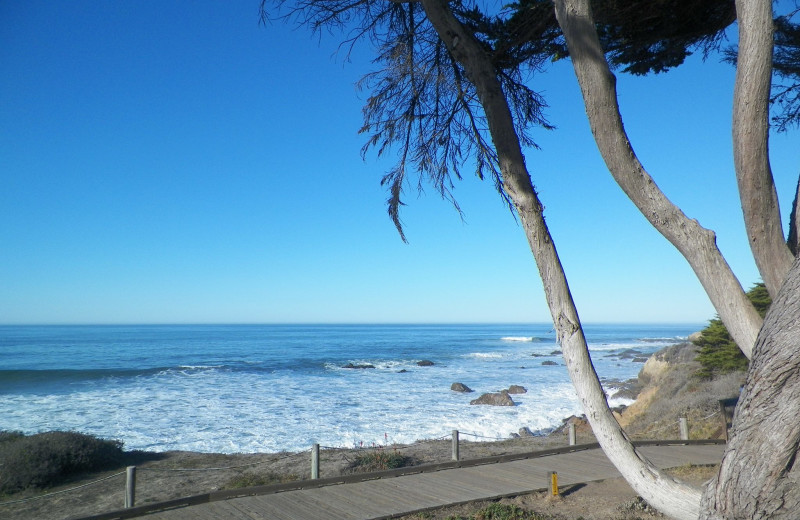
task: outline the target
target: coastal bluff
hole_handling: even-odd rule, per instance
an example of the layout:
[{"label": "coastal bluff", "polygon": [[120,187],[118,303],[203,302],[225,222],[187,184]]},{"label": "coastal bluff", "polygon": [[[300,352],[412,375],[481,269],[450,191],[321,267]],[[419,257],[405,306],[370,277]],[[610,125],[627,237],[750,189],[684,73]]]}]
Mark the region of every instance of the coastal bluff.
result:
[{"label": "coastal bluff", "polygon": [[691,427],[690,438],[723,438],[725,433],[722,420],[719,416],[719,400],[737,396],[744,381],[744,374],[740,372],[732,373],[709,380],[696,376],[701,364],[697,361],[698,347],[689,340],[660,350],[650,356],[631,385],[637,395],[634,402],[615,413],[620,424],[634,438],[668,438],[672,435],[677,435],[677,424],[680,417],[687,418]]}]

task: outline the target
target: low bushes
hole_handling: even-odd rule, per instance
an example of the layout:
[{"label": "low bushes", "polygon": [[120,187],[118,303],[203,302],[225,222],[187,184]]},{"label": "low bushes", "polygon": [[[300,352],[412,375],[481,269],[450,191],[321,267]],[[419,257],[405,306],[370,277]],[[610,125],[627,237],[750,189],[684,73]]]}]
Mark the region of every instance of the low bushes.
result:
[{"label": "low bushes", "polygon": [[26,436],[18,432],[1,431],[0,436],[0,494],[11,494],[31,487],[44,488],[61,483],[64,479],[84,472],[106,470],[125,465],[125,455],[120,441],[106,440],[80,433],[55,431]]},{"label": "low bushes", "polygon": [[350,463],[349,471],[355,473],[377,471],[400,468],[413,465],[413,459],[395,451],[376,450],[360,454]]}]

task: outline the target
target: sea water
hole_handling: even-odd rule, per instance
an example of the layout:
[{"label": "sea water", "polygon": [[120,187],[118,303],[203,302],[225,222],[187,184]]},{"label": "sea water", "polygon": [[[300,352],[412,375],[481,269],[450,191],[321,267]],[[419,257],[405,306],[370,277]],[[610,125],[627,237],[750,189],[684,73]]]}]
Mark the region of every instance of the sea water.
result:
[{"label": "sea water", "polygon": [[[453,429],[462,432],[465,440],[505,439],[523,427],[542,432],[561,424],[564,418],[582,412],[560,354],[551,324],[526,325],[292,325],[0,326],[0,429],[34,433],[51,430],[73,430],[123,441],[126,448],[155,451],[184,450],[220,453],[302,451],[314,443],[334,447],[410,442],[447,436]],[[636,377],[645,357],[661,348],[682,341],[702,325],[587,325],[585,331],[595,367],[610,395],[618,381]],[[513,395],[516,407],[469,405],[480,393],[500,391],[512,385],[523,385],[528,393]],[[449,390],[454,381],[468,385],[475,393],[460,393]],[[348,364],[371,366],[375,368],[342,368]],[[432,366],[418,366],[423,359],[434,362]],[[627,401],[610,399],[612,406]]]}]

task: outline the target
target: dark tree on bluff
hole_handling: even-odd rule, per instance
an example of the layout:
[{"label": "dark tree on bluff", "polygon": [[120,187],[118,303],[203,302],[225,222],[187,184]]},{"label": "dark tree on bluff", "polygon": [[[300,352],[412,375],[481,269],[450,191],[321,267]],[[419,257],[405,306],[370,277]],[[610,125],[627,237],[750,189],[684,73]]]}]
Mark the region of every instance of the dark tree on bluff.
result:
[{"label": "dark tree on bluff", "polygon": [[[398,154],[397,165],[382,178],[389,191],[389,214],[404,238],[399,213],[405,184],[429,182],[458,208],[450,191],[465,162],[475,163],[478,177],[491,177],[502,198],[518,216],[533,253],[570,376],[601,447],[636,491],[657,509],[675,518],[794,518],[800,507],[800,488],[795,461],[800,439],[800,339],[800,268],[797,199],[790,224],[788,244],[781,226],[777,197],[767,154],[771,100],[775,124],[785,131],[800,120],[800,83],[798,79],[800,34],[792,12],[775,18],[770,0],[526,0],[499,8],[470,0],[289,0],[276,2],[274,9],[315,30],[342,29],[346,47],[367,39],[377,50],[378,71],[364,78],[361,85],[371,93],[364,108],[365,153],[374,147],[380,155],[391,149]],[[649,222],[681,252],[691,266],[735,341],[751,362],[720,472],[703,493],[662,473],[636,451],[610,411],[590,357],[576,308],[522,151],[535,145],[529,130],[534,126],[551,127],[541,113],[546,101],[523,81],[526,71],[542,69],[551,59],[571,59],[595,140],[612,176]],[[727,50],[737,66],[732,129],[737,182],[752,253],[774,303],[762,321],[716,246],[714,233],[688,217],[663,194],[637,158],[622,124],[611,66],[636,74],[659,72],[681,64],[691,51],[716,52],[724,43],[723,33],[737,21],[739,50]],[[274,7],[266,0],[261,0],[264,17]]]}]

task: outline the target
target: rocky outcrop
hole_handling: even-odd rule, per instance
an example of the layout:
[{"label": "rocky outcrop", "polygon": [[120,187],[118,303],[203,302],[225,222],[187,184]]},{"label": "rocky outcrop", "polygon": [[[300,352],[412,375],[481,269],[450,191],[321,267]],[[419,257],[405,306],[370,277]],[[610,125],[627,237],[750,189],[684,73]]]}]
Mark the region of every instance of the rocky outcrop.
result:
[{"label": "rocky outcrop", "polygon": [[470,393],[474,391],[467,386],[462,383],[458,382],[456,382],[451,385],[451,390],[453,391],[465,393]]},{"label": "rocky outcrop", "polygon": [[544,361],[541,363],[543,367],[544,366],[558,366],[558,364],[557,362],[548,360],[549,361]]},{"label": "rocky outcrop", "polygon": [[427,360],[422,360],[415,363],[419,366],[424,367],[429,366],[433,366],[435,363],[433,361]]},{"label": "rocky outcrop", "polygon": [[504,390],[498,393],[487,393],[482,395],[477,399],[470,401],[470,405],[480,405],[503,406],[514,406],[516,404],[510,396],[507,390]]},{"label": "rocky outcrop", "polygon": [[340,368],[349,369],[373,369],[377,368],[373,365],[369,364],[357,364],[349,363],[345,365]]},{"label": "rocky outcrop", "polygon": [[744,379],[744,373],[732,373],[709,380],[700,380],[694,376],[700,366],[696,359],[698,346],[687,342],[668,347],[653,354],[644,365],[639,374],[637,383],[641,390],[633,403],[617,415],[620,425],[627,431],[650,438],[668,435],[678,436],[677,425],[679,417],[687,417],[690,425],[690,438],[717,438],[724,435],[723,423],[715,412],[719,410],[719,400],[736,395]]},{"label": "rocky outcrop", "polygon": [[527,393],[527,389],[525,387],[518,385],[511,385],[507,391],[510,394],[523,394]]},{"label": "rocky outcrop", "polygon": [[527,427],[523,427],[519,429],[518,434],[519,437],[533,437],[534,435],[532,431]]}]

